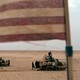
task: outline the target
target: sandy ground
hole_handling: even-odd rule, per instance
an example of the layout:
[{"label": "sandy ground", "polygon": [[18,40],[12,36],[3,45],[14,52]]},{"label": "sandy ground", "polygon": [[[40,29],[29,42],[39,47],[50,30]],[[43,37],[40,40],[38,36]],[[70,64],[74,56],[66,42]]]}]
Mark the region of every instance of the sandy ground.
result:
[{"label": "sandy ground", "polygon": [[[0,57],[3,57],[5,59],[9,59],[11,62],[11,66],[9,67],[0,67],[0,80],[67,80],[67,73],[66,69],[65,71],[33,71],[31,67],[31,65],[32,61],[39,60],[46,54],[49,52],[45,51],[47,52],[35,51],[37,52],[33,51],[0,51]],[[74,80],[80,80],[80,52],[74,52],[73,59],[73,76]],[[64,52],[52,52],[53,56],[56,58],[60,59],[61,61],[65,61],[66,63],[66,59],[65,54]]]}]

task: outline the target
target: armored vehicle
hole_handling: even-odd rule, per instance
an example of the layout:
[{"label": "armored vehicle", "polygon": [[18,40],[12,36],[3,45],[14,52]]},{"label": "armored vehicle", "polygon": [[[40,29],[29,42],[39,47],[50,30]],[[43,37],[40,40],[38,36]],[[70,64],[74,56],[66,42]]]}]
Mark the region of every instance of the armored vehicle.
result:
[{"label": "armored vehicle", "polygon": [[0,58],[0,67],[5,66],[10,66],[10,60],[5,60],[2,58]]},{"label": "armored vehicle", "polygon": [[32,62],[32,69],[35,70],[54,70],[52,71],[56,70],[59,71],[64,70],[68,67],[67,66],[65,62],[62,62],[57,59],[55,59],[54,62],[44,61],[36,61]]}]

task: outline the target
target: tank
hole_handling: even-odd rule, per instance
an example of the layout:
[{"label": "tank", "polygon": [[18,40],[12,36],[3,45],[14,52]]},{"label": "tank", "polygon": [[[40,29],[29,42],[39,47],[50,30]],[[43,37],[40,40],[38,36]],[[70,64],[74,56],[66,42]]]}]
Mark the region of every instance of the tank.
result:
[{"label": "tank", "polygon": [[33,61],[32,64],[32,70],[48,70],[46,71],[50,70],[55,71],[59,71],[66,70],[67,66],[65,62],[62,62],[57,59],[56,58],[54,62],[44,61]]},{"label": "tank", "polygon": [[0,67],[5,66],[10,66],[10,60],[5,60],[2,58],[0,58]]}]

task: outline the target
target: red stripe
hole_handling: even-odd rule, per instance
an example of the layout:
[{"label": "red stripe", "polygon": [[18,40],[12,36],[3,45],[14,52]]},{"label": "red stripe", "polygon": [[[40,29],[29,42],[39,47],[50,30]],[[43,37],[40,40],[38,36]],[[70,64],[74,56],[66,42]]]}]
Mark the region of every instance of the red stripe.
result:
[{"label": "red stripe", "polygon": [[58,8],[63,7],[63,0],[43,0],[39,1],[41,0],[35,1],[36,0],[33,0],[29,1],[23,1],[15,2],[7,4],[0,6],[0,12],[1,12],[13,9],[19,9],[32,8]]},{"label": "red stripe", "polygon": [[6,26],[14,26],[18,25],[16,26],[23,25],[38,25],[51,24],[64,24],[64,16],[57,16],[55,17],[34,17],[20,18],[16,18],[2,19],[0,21],[0,25],[1,27]]},{"label": "red stripe", "polygon": [[1,36],[0,34],[0,42],[4,42],[15,41],[26,41],[39,40],[45,40],[58,39],[65,40],[65,33],[60,33],[48,34],[44,33],[46,34],[43,33],[41,34],[23,34],[9,35],[3,35]]}]

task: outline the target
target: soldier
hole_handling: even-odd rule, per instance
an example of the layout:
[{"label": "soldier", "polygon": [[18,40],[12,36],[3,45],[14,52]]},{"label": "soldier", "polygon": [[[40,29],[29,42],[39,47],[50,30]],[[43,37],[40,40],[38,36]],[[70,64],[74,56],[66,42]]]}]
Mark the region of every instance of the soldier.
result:
[{"label": "soldier", "polygon": [[50,62],[54,62],[54,58],[52,56],[51,50],[48,54],[48,61]]},{"label": "soldier", "polygon": [[51,50],[48,54],[49,55],[45,55],[42,59],[42,61],[47,62],[54,62],[54,58],[52,56]]},{"label": "soldier", "polygon": [[45,55],[42,59],[40,63],[40,66],[52,65],[53,63],[54,62],[55,62],[53,57],[52,56],[51,50],[48,54],[49,55]]}]

